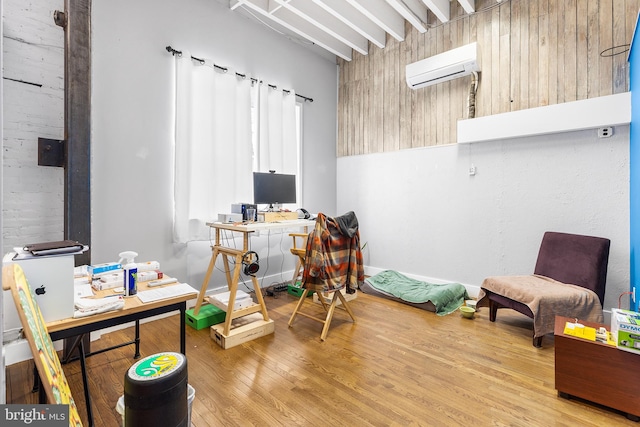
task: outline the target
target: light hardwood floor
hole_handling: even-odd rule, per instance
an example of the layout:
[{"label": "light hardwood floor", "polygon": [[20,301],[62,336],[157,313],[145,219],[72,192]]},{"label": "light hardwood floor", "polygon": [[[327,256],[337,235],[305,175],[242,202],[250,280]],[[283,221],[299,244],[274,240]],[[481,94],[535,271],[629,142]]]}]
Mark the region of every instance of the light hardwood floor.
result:
[{"label": "light hardwood floor", "polygon": [[[639,426],[618,412],[582,401],[559,398],[554,387],[554,357],[553,336],[545,336],[541,350],[531,345],[531,320],[511,310],[499,311],[496,323],[488,322],[488,308],[481,308],[474,320],[463,319],[458,313],[442,316],[360,293],[352,305],[358,323],[352,324],[343,310],[336,313],[326,341],[319,341],[321,324],[300,316],[291,329],[286,325],[297,298],[280,292],[278,298],[266,297],[270,315],[275,322],[275,333],[227,350],[220,348],[210,337],[208,329],[197,331],[187,326],[187,350],[189,382],[196,390],[192,413],[194,426],[382,426],[459,426]],[[117,400],[123,393],[124,374],[134,361],[132,346],[89,357],[88,362],[96,426],[117,427],[121,419],[115,409]],[[141,350],[143,356],[163,351],[178,351],[178,315],[143,324],[141,328]],[[7,403],[37,403],[37,393],[31,393],[33,367],[29,361],[7,367]],[[73,362],[64,367],[85,424],[86,420],[79,363]],[[101,339],[92,343],[93,351],[132,336],[133,328],[102,335]]]}]

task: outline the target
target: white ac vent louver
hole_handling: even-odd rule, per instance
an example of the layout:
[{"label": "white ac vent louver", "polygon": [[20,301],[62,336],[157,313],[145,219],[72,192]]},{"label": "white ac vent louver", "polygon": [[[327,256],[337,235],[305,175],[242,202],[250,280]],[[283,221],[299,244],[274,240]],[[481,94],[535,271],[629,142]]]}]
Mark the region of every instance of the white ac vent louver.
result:
[{"label": "white ac vent louver", "polygon": [[468,75],[474,72],[479,72],[480,54],[479,48],[476,42],[474,42],[424,59],[407,65],[406,68],[406,80],[409,87],[413,89],[421,88]]}]

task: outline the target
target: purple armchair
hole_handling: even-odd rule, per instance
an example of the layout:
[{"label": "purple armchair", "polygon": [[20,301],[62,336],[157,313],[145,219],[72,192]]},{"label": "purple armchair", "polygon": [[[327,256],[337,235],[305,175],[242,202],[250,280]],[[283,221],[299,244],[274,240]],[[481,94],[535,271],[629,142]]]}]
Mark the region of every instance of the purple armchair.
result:
[{"label": "purple armchair", "polygon": [[489,305],[490,321],[495,322],[498,308],[508,308],[518,311],[534,320],[533,343],[534,347],[541,347],[542,338],[545,334],[553,332],[555,316],[559,315],[598,322],[603,322],[602,307],[605,291],[610,243],[609,239],[597,237],[554,232],[546,232],[543,237],[533,275],[525,276],[500,276],[488,277],[483,281],[478,299],[480,305]]}]

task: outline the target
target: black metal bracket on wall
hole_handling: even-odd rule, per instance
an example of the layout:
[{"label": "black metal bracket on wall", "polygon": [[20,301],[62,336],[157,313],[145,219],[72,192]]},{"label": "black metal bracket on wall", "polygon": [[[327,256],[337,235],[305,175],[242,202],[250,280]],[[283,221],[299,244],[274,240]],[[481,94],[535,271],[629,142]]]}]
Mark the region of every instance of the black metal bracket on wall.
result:
[{"label": "black metal bracket on wall", "polygon": [[38,138],[38,166],[45,166],[64,167],[66,162],[65,154],[66,150],[66,140],[60,140],[44,138]]}]

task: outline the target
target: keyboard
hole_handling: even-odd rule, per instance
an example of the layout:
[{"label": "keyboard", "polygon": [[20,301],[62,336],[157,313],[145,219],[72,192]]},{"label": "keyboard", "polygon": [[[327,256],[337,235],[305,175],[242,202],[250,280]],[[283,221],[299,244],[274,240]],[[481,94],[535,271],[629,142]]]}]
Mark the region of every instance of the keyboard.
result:
[{"label": "keyboard", "polygon": [[193,293],[197,295],[198,291],[186,283],[179,283],[169,286],[164,286],[138,292],[137,295],[140,300],[145,303],[156,301],[182,295],[190,294]]}]

